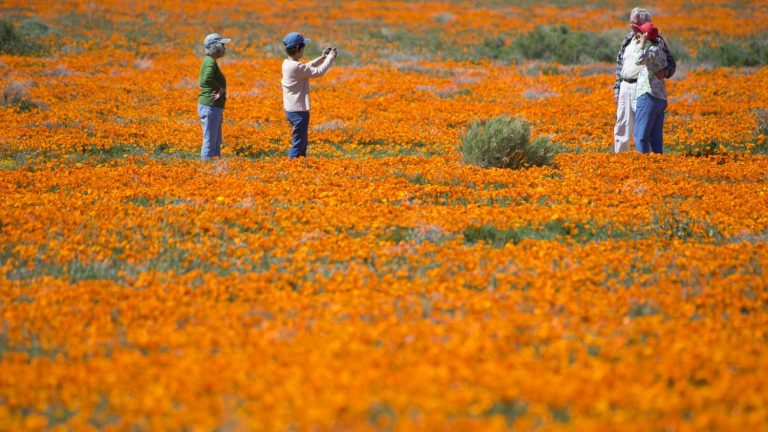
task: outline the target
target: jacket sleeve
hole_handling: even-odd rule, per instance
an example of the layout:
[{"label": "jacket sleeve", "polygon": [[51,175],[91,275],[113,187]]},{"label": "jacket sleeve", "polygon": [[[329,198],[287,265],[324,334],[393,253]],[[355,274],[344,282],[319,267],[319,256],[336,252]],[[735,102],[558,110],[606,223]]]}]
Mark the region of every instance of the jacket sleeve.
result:
[{"label": "jacket sleeve", "polygon": [[311,66],[311,64],[298,64],[296,70],[295,74],[298,79],[314,78],[323,76],[327,72],[336,56],[328,56],[321,65],[317,67]]},{"label": "jacket sleeve", "polygon": [[667,79],[671,78],[674,74],[676,70],[676,65],[675,60],[669,49],[668,45],[664,39],[660,37],[660,40],[664,42],[663,47],[663,54],[665,55],[667,64],[666,69],[666,77]]},{"label": "jacket sleeve", "polygon": [[308,65],[314,67],[318,67],[322,64],[326,57],[322,56],[319,57],[309,62],[308,61]]},{"label": "jacket sleeve", "polygon": [[647,41],[646,44],[642,49],[640,54],[636,62],[637,65],[659,65],[659,63],[663,63],[659,70],[666,67],[666,60],[663,53],[662,48]]}]

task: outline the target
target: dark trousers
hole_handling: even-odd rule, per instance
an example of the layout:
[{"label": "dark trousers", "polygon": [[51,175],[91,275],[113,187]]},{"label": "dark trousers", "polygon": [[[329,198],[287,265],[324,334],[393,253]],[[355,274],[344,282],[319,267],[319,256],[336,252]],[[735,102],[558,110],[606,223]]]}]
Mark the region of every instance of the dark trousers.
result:
[{"label": "dark trousers", "polygon": [[291,159],[302,157],[306,157],[308,142],[308,132],[310,117],[310,111],[304,111],[290,112],[286,111],[286,117],[293,128],[291,146],[288,154]]}]

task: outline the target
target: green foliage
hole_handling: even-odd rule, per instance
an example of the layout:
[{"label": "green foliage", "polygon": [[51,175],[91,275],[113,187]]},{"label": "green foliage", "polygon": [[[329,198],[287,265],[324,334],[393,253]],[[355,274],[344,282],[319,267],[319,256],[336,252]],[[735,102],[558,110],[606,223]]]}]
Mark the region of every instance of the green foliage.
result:
[{"label": "green foliage", "polygon": [[716,140],[711,140],[704,143],[681,143],[674,147],[674,153],[680,154],[693,157],[702,157],[718,155],[724,153],[724,147]]},{"label": "green foliage", "polygon": [[24,330],[24,334],[23,343],[12,344],[6,334],[0,332],[0,360],[8,353],[25,353],[30,359],[39,358],[54,359],[61,354],[61,349],[57,347],[48,346],[42,342],[39,336],[40,335]]},{"label": "green foliage", "polygon": [[747,39],[740,41],[729,41],[721,43],[715,46],[705,46],[699,49],[697,53],[697,59],[701,62],[707,63],[714,66],[737,67],[743,67],[760,66],[768,64],[768,41],[763,37],[757,37],[759,38]]},{"label": "green foliage", "polygon": [[527,34],[517,37],[513,42],[512,46],[523,58],[531,60],[541,60],[566,64],[574,64],[598,62],[610,62],[614,61],[620,40],[614,38],[609,34],[599,34],[581,31],[572,31],[567,26],[561,25],[554,27],[538,26]]},{"label": "green foliage", "polygon": [[7,107],[15,107],[18,112],[24,112],[41,107],[37,102],[32,101],[29,95],[29,91],[30,83],[27,82],[11,81],[4,86],[0,100],[0,105]]},{"label": "green foliage", "polygon": [[288,153],[286,149],[280,147],[281,142],[278,139],[276,142],[272,142],[270,146],[266,147],[262,147],[251,141],[245,142],[235,142],[231,144],[231,148],[234,154],[238,156],[258,159],[283,156]]},{"label": "green foliage", "polygon": [[683,201],[679,199],[669,198],[665,198],[662,204],[656,206],[653,210],[652,218],[650,226],[650,233],[659,237],[686,242],[695,242],[699,243],[707,241],[721,242],[725,237],[715,225],[707,221],[691,218],[686,210],[683,206]]},{"label": "green foliage", "polygon": [[111,146],[101,147],[91,144],[81,144],[76,148],[74,153],[70,154],[67,159],[69,162],[80,163],[89,162],[97,164],[105,164],[120,160],[129,157],[136,157],[157,160],[180,159],[193,160],[199,158],[199,154],[195,152],[174,149],[172,144],[165,142],[156,143],[153,148],[146,148],[127,143],[121,144],[115,144]]},{"label": "green foliage", "polygon": [[396,44],[400,50],[411,55],[416,55],[423,57],[452,59],[459,61],[476,61],[487,59],[506,61],[516,61],[520,60],[519,54],[505,42],[504,36],[486,37],[481,44],[465,45],[452,43],[443,39],[441,31],[433,29],[417,33],[400,29],[394,30],[385,28],[371,31],[369,35],[372,39],[379,40],[387,44]]},{"label": "green foliage", "polygon": [[494,403],[484,415],[488,417],[497,416],[503,416],[508,427],[513,427],[516,419],[525,415],[528,411],[528,406],[524,401],[514,400],[502,400]]},{"label": "green foliage", "polygon": [[684,43],[679,39],[663,35],[666,44],[668,49],[676,61],[676,64],[690,64],[694,62],[694,60],[691,53],[691,49]]},{"label": "green foliage", "polygon": [[757,154],[768,154],[768,109],[761,109],[756,111],[757,128],[756,133],[758,136],[762,136],[755,145],[750,147],[750,152]]},{"label": "green foliage", "polygon": [[485,225],[477,227],[469,227],[464,230],[464,241],[468,244],[474,244],[482,241],[489,245],[496,247],[500,247],[509,242],[517,243],[520,239],[515,235],[515,231],[511,230],[501,230],[491,225]]},{"label": "green foliage", "polygon": [[610,239],[635,237],[641,234],[617,230],[610,226],[598,226],[590,222],[584,223],[573,223],[563,220],[553,220],[541,226],[525,226],[514,229],[503,230],[491,225],[469,227],[464,230],[464,241],[468,244],[473,244],[481,241],[493,247],[502,247],[508,243],[517,244],[526,239],[534,240],[559,241],[571,240],[580,243]]},{"label": "green foliage", "polygon": [[519,54],[513,46],[506,44],[504,37],[498,36],[500,37],[490,38],[486,37],[483,42],[483,43],[476,47],[473,47],[470,51],[475,59],[482,58],[497,60],[515,61],[519,60]]},{"label": "green foliage", "polygon": [[572,31],[566,26],[562,25],[555,27],[538,27],[524,35],[502,34],[484,37],[481,43],[461,44],[444,39],[441,31],[432,29],[419,32],[385,28],[369,31],[368,37],[389,44],[396,44],[401,51],[413,55],[450,59],[461,61],[495,60],[514,63],[526,60],[540,60],[565,64],[577,64],[597,62],[614,62],[620,41],[623,35],[615,32],[596,33],[583,31]]},{"label": "green foliage", "polygon": [[550,76],[559,75],[563,73],[557,65],[550,64],[532,63],[534,64],[529,64],[524,67],[524,72],[526,76],[541,76],[539,75]]},{"label": "green foliage", "polygon": [[35,56],[44,54],[46,51],[45,47],[34,40],[48,34],[48,29],[46,25],[37,20],[26,20],[22,22],[21,26],[17,29],[12,22],[4,20],[0,20],[0,53],[22,56]]},{"label": "green foliage", "polygon": [[380,40],[389,44],[397,44],[401,50],[415,54],[421,54],[431,56],[440,53],[445,54],[450,52],[449,57],[453,57],[457,55],[456,48],[451,44],[443,40],[440,31],[434,29],[416,33],[402,29],[393,30],[388,28],[374,30],[369,32],[369,36],[373,39]]},{"label": "green foliage", "polygon": [[381,240],[392,241],[396,243],[406,242],[412,242],[416,244],[421,244],[428,242],[438,244],[445,240],[447,237],[445,233],[437,227],[433,226],[407,227],[394,226],[388,229],[383,236]]},{"label": "green foliage", "polygon": [[426,178],[420,173],[416,173],[416,174],[407,177],[407,181],[412,184],[417,185],[421,185],[430,184],[429,180]]},{"label": "green foliage", "polygon": [[377,402],[370,406],[368,416],[369,424],[376,430],[393,430],[397,420],[397,413],[392,407],[385,403],[381,403]]},{"label": "green foliage", "polygon": [[51,31],[50,27],[40,20],[36,18],[30,18],[21,21],[19,25],[18,31],[22,37],[33,39],[40,39],[45,37],[49,35]]},{"label": "green foliage", "polygon": [[486,121],[476,121],[469,126],[462,139],[461,151],[465,162],[474,165],[485,168],[493,167],[518,169],[524,167],[550,165],[557,149],[548,137],[540,137],[531,142],[530,137],[530,125],[524,119],[502,116]]},{"label": "green foliage", "polygon": [[768,135],[768,109],[762,109],[756,111],[756,116],[758,129],[758,133],[764,135]]},{"label": "green foliage", "polygon": [[25,169],[34,170],[53,161],[59,164],[68,165],[82,163],[93,165],[114,164],[131,157],[136,161],[158,161],[195,160],[199,159],[199,152],[176,149],[172,148],[169,143],[161,143],[152,148],[146,148],[130,144],[115,144],[111,146],[101,147],[91,144],[84,144],[71,148],[65,148],[71,153],[63,153],[61,149],[20,149],[5,145],[0,145],[0,169]]},{"label": "green foliage", "polygon": [[631,318],[638,318],[648,316],[652,316],[660,313],[660,309],[652,303],[647,301],[639,303],[633,303],[630,307],[627,315]]},{"label": "green foliage", "polygon": [[550,407],[550,412],[554,421],[561,423],[569,423],[571,420],[571,416],[570,409],[566,408],[556,407]]},{"label": "green foliage", "polygon": [[748,149],[749,153],[759,155],[768,155],[768,140],[760,143],[748,145]]},{"label": "green foliage", "polygon": [[715,225],[708,221],[691,218],[681,207],[681,203],[674,200],[665,200],[664,204],[655,208],[652,217],[651,222],[647,228],[638,230],[624,230],[608,225],[599,225],[593,222],[572,222],[565,220],[554,220],[540,226],[524,226],[513,229],[500,229],[492,225],[472,226],[463,230],[464,243],[471,245],[482,241],[492,247],[502,247],[508,243],[517,244],[525,240],[534,240],[572,242],[580,244],[612,240],[634,240],[644,238],[664,238],[669,240],[722,243],[726,238]]},{"label": "green foliage", "polygon": [[[744,152],[762,155],[768,154],[768,139],[758,137],[761,135],[768,136],[767,132],[768,125],[764,124],[761,126],[759,116],[758,118],[758,126],[754,143],[738,144],[733,144],[713,139],[705,142],[697,142],[693,143],[685,142],[680,142],[670,147],[669,153],[692,157],[703,157],[724,156],[730,153],[740,153]],[[763,120],[764,122],[768,122],[768,120]]]}]

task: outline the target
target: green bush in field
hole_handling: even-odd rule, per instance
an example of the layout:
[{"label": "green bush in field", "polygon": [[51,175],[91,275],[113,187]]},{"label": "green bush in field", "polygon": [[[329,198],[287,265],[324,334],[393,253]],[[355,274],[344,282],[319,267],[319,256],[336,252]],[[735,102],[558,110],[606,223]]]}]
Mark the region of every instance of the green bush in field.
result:
[{"label": "green bush in field", "polygon": [[761,109],[756,111],[757,127],[757,133],[763,135],[768,136],[768,109]]},{"label": "green bush in field", "polygon": [[0,96],[0,106],[16,108],[18,112],[25,112],[36,108],[40,108],[40,105],[31,100],[29,96],[29,90],[30,82],[11,81],[5,85]]},{"label": "green bush in field", "polygon": [[428,30],[421,32],[414,32],[401,29],[382,29],[370,31],[368,37],[382,41],[387,44],[397,44],[401,51],[415,55],[452,59],[462,61],[478,61],[487,59],[505,62],[519,62],[527,60],[539,60],[564,64],[578,64],[598,62],[613,62],[625,32],[617,31],[598,33],[571,30],[566,26],[562,25],[555,27],[538,27],[525,34],[502,33],[492,36],[487,36],[479,43],[464,44],[447,40],[439,30]]},{"label": "green bush in field", "polygon": [[768,109],[759,109],[755,111],[757,126],[755,143],[748,146],[749,153],[765,155],[768,154],[768,139],[764,138],[768,136]]},{"label": "green bush in field", "polygon": [[721,43],[716,46],[705,46],[699,49],[697,53],[697,59],[701,62],[710,64],[714,66],[737,67],[744,67],[759,66],[768,64],[768,40],[761,38],[756,38],[736,42],[730,41]]},{"label": "green bush in field", "polygon": [[531,166],[541,166],[551,164],[556,148],[548,137],[539,137],[531,142],[530,135],[530,125],[524,119],[502,116],[486,121],[477,121],[469,125],[462,139],[461,151],[465,162],[474,165],[485,168],[491,167],[516,169]]},{"label": "green bush in field", "polygon": [[609,34],[599,34],[581,31],[572,31],[567,26],[561,25],[556,27],[537,26],[534,30],[524,35],[519,36],[513,41],[512,46],[523,58],[533,60],[541,60],[566,64],[573,64],[597,62],[614,62],[621,38],[615,38]]},{"label": "green bush in field", "polygon": [[33,40],[34,37],[39,37],[48,31],[47,27],[42,23],[36,20],[27,20],[23,22],[21,28],[17,29],[11,21],[0,20],[0,53],[24,56],[31,56],[40,55],[45,52],[45,48]]},{"label": "green bush in field", "polygon": [[33,17],[28,19],[22,20],[19,25],[18,31],[22,37],[33,39],[40,39],[46,37],[51,33],[51,28],[42,21],[38,19]]},{"label": "green bush in field", "polygon": [[489,59],[507,61],[520,61],[519,54],[511,45],[507,45],[503,37],[499,36],[490,38],[486,37],[481,44],[471,50],[472,54],[473,60],[482,59]]}]

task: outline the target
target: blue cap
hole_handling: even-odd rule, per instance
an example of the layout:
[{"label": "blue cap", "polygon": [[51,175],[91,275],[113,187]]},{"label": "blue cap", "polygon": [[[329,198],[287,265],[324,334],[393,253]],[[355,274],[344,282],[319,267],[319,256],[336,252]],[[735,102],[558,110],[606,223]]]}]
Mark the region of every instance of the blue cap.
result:
[{"label": "blue cap", "polygon": [[296,47],[302,44],[306,44],[312,40],[304,38],[300,33],[295,32],[291,32],[285,36],[284,40],[284,44],[286,48]]}]

